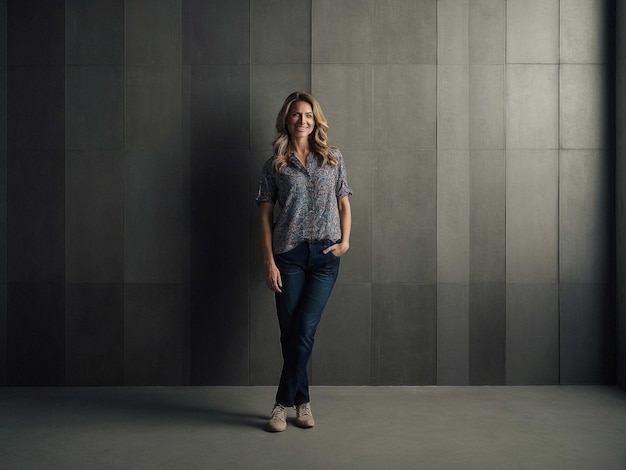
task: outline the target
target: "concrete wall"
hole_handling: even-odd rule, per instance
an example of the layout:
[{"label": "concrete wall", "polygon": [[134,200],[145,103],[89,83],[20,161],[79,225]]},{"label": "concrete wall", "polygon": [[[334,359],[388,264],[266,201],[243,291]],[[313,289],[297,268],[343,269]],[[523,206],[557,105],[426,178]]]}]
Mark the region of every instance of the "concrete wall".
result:
[{"label": "concrete wall", "polygon": [[311,369],[314,384],[516,384],[615,383],[615,250],[614,194],[613,73],[611,2],[602,0],[237,0],[226,2],[191,0],[8,0],[0,9],[8,31],[0,62],[2,116],[0,156],[6,160],[0,232],[9,254],[2,264],[0,334],[0,384],[275,384],[280,369],[280,349],[272,296],[264,286],[254,199],[261,163],[270,155],[274,116],[286,94],[298,89],[310,91],[320,99],[331,125],[330,141],[343,150],[353,190],[354,235],[335,291],[319,329]]},{"label": "concrete wall", "polygon": [[618,371],[618,380],[621,386],[626,388],[626,105],[626,49],[626,5],[622,2],[617,2],[617,22],[616,27],[617,37],[616,58],[617,126],[616,155],[616,221],[617,229],[616,233],[617,241],[617,332],[618,353],[617,357]]}]

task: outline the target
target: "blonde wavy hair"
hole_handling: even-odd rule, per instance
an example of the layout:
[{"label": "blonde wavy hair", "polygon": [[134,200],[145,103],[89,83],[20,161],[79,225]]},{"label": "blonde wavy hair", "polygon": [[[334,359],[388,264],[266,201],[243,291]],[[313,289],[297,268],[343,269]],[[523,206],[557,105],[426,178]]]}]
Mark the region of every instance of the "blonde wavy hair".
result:
[{"label": "blonde wavy hair", "polygon": [[274,171],[278,173],[286,166],[289,160],[289,151],[290,137],[286,123],[291,107],[295,102],[302,101],[309,103],[312,107],[315,123],[314,131],[309,136],[310,145],[311,149],[319,159],[322,167],[329,163],[332,166],[337,165],[337,158],[333,152],[337,148],[327,145],[327,134],[329,127],[320,105],[318,101],[311,95],[303,92],[294,92],[286,98],[276,118],[276,128],[278,135],[272,144],[275,157],[273,164]]}]

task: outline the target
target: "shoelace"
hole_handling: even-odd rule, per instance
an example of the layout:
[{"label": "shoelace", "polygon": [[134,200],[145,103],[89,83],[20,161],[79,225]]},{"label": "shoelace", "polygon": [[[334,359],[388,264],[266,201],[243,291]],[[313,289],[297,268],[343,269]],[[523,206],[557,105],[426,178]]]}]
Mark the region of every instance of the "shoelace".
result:
[{"label": "shoelace", "polygon": [[279,418],[283,420],[284,416],[279,416],[287,411],[285,409],[283,406],[279,405],[275,405],[272,410],[271,415],[271,419]]},{"label": "shoelace", "polygon": [[302,406],[301,406],[297,409],[299,417],[300,416],[310,416],[312,415],[310,406],[307,404]]}]

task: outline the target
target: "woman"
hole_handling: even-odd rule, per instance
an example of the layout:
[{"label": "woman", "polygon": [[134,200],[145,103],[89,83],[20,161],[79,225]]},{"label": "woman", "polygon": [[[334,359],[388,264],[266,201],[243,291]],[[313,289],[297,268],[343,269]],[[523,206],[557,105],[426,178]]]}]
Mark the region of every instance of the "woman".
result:
[{"label": "woman", "polygon": [[[352,193],[347,181],[343,158],[338,149],[327,144],[328,125],[320,106],[315,98],[303,92],[295,92],[288,96],[278,114],[276,121],[278,136],[273,143],[274,154],[263,166],[257,202],[260,207],[260,234],[267,286],[275,295],[283,362],[283,366],[275,402],[268,425],[268,431],[278,432],[286,430],[286,409],[296,407],[296,426],[310,429],[315,423],[311,412],[307,368],[313,345],[315,332],[338,275],[340,258],[349,248],[351,217],[349,197]],[[275,224],[273,218],[274,206],[277,201],[281,209]]]}]

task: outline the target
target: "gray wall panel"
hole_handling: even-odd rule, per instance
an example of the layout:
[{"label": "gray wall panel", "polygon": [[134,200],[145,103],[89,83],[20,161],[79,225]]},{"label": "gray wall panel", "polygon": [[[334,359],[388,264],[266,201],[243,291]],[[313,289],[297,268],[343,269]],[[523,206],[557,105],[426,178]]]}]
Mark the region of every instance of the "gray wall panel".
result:
[{"label": "gray wall panel", "polygon": [[559,112],[558,89],[558,66],[552,65],[508,65],[506,70],[507,78],[506,123],[506,143],[507,149],[552,149],[557,148],[558,138],[558,120]]},{"label": "gray wall panel", "polygon": [[[604,98],[606,91],[603,86],[607,71],[606,66],[588,65],[560,65],[560,129],[560,148],[578,149],[602,148],[605,129],[611,124],[612,119],[605,107]],[[614,141],[610,143],[611,147]]]},{"label": "gray wall panel", "polygon": [[103,284],[89,283],[73,284],[67,283],[65,292],[66,300],[65,323],[66,337],[65,350],[66,372],[66,384],[77,386],[123,385],[124,377],[124,286],[120,283]]},{"label": "gray wall panel", "polygon": [[506,283],[483,283],[481,284],[470,284],[469,291],[469,385],[505,385],[506,333]]},{"label": "gray wall panel", "polygon": [[472,0],[469,4],[469,59],[471,64],[504,64],[505,56],[505,28],[506,0]]},{"label": "gray wall panel", "polygon": [[[0,37],[0,168],[2,173],[0,180],[0,284],[0,385],[8,385],[7,364],[7,259],[7,177],[6,173],[7,153],[7,136],[6,132],[7,118],[7,35],[3,33]],[[7,28],[7,4],[3,1],[0,5],[0,27],[4,32]]]},{"label": "gray wall panel", "polygon": [[7,214],[8,262],[7,273],[9,282],[52,282],[61,283],[65,280],[64,237],[65,214],[64,199],[64,153],[60,151],[14,151],[9,153],[7,165]]},{"label": "gray wall panel", "polygon": [[505,56],[505,0],[478,0],[468,1],[440,0],[437,4],[438,21],[437,25],[438,45],[438,64],[503,64]]},{"label": "gray wall panel", "polygon": [[66,0],[66,60],[68,64],[124,64],[124,0]]},{"label": "gray wall panel", "polygon": [[252,64],[311,64],[311,0],[250,0],[250,55]]},{"label": "gray wall panel", "polygon": [[12,385],[61,385],[65,384],[64,325],[64,212],[63,202],[64,180],[65,64],[65,12],[64,1],[49,2],[23,1],[3,2],[1,23],[7,26],[2,33],[2,60],[0,112],[0,137],[3,162],[2,200],[3,204],[2,240],[8,257],[1,261],[5,270],[4,278],[13,282],[4,286],[1,310],[4,324],[2,346],[6,360],[2,365],[3,382]]},{"label": "gray wall panel", "polygon": [[465,65],[439,65],[437,80],[437,148],[441,150],[450,149],[469,149],[470,112],[469,107],[469,67]]},{"label": "gray wall panel", "polygon": [[66,150],[97,150],[122,149],[124,145],[124,70],[122,66],[68,66],[66,70]]},{"label": "gray wall panel", "polygon": [[[250,88],[250,65],[212,65],[210,66],[192,66],[191,70],[190,107],[190,120],[191,146],[192,150],[207,149],[219,149],[248,150],[250,145],[249,121],[250,117],[250,102],[249,98]],[[276,113],[282,103],[282,97],[281,103],[277,103]]]},{"label": "gray wall panel", "polygon": [[626,108],[623,104],[626,100],[626,4],[622,2],[616,2],[616,56],[617,60],[616,71],[616,148],[616,229],[617,251],[616,263],[617,267],[617,367],[618,383],[626,389],[626,241],[626,189],[626,131]]},{"label": "gray wall panel", "polygon": [[[248,211],[250,245],[249,248],[249,277],[252,290],[254,282],[264,282],[265,280],[263,253],[260,248],[260,213],[255,201],[258,194],[260,178],[263,164],[271,155],[271,151],[253,151],[250,156],[249,175],[249,188],[248,197],[246,201]],[[251,302],[254,303],[257,299],[257,295],[251,294]],[[279,209],[275,209],[276,214]]]},{"label": "gray wall panel", "polygon": [[[372,63],[373,56],[372,37],[372,2],[365,2],[358,0],[317,0],[312,3],[312,64],[352,63]],[[345,18],[351,18],[346,23]]]},{"label": "gray wall panel", "polygon": [[[7,161],[7,153],[4,149],[0,151],[0,284],[8,282],[7,271],[7,262],[8,254],[7,250],[8,242],[7,234],[8,230],[7,223]],[[4,306],[0,303],[0,309]]]},{"label": "gray wall panel", "polygon": [[469,64],[469,1],[444,0],[437,1],[437,34],[438,64]]},{"label": "gray wall panel", "polygon": [[411,151],[397,151],[374,154],[374,163],[373,172],[377,177],[378,182],[373,188],[373,245],[372,249],[373,277],[374,282],[421,282],[432,283],[436,281],[436,202],[433,196],[436,192],[436,155],[434,150]]},{"label": "gray wall panel", "polygon": [[559,58],[559,0],[507,0],[506,10],[507,14],[506,30],[507,34],[507,63],[557,63]]},{"label": "gray wall panel", "polygon": [[62,283],[26,282],[28,283],[9,283],[7,302],[7,343],[8,381],[10,385],[35,385],[48,386],[65,385],[65,345],[64,296],[64,287]]},{"label": "gray wall panel", "polygon": [[503,149],[505,145],[505,109],[504,105],[505,95],[505,68],[501,65],[471,65],[470,69],[469,82],[469,131],[470,149]]},{"label": "gray wall panel", "polygon": [[8,147],[14,149],[45,150],[65,150],[64,135],[65,109],[65,75],[63,66],[25,66],[23,67],[9,67],[7,81],[7,127]]},{"label": "gray wall panel", "polygon": [[438,150],[437,155],[437,278],[438,283],[450,283],[465,284],[469,282],[470,275],[470,150]]},{"label": "gray wall panel", "polygon": [[[618,60],[616,67],[616,88],[617,98],[616,103],[621,103],[626,97],[626,59]],[[618,105],[616,111],[616,129],[618,130],[616,133],[616,148],[626,148],[626,132],[622,131],[626,128],[626,109],[622,106]]]},{"label": "gray wall panel", "polygon": [[616,358],[617,364],[617,383],[623,387],[621,388],[626,388],[626,346],[623,345],[626,340],[626,282],[622,282],[617,287],[617,354]]},{"label": "gray wall panel", "polygon": [[372,383],[394,385],[432,385],[436,383],[437,363],[437,315],[436,308],[437,297],[435,284],[373,284],[372,296]]},{"label": "gray wall panel", "polygon": [[186,222],[183,218],[183,203],[188,188],[183,182],[180,152],[152,151],[127,151],[125,165],[125,202],[124,225],[125,281],[131,283],[181,283],[185,277],[184,271],[189,269],[189,261],[184,257],[186,237],[184,229]]},{"label": "gray wall panel", "polygon": [[[276,135],[275,122],[278,112],[285,98],[294,91],[311,91],[311,66],[307,64],[262,64],[251,66],[250,75],[250,148],[254,150],[263,150],[267,158],[272,155],[272,142]],[[334,127],[331,127],[330,136],[334,143],[336,134]],[[324,105],[323,109],[326,115],[330,106]],[[331,120],[331,126],[335,120]],[[254,171],[260,171],[260,167]]]},{"label": "gray wall panel", "polygon": [[380,0],[373,2],[372,25],[372,37],[373,59],[375,63],[407,63],[436,64],[437,45],[437,2],[429,0]]},{"label": "gray wall panel", "polygon": [[616,365],[615,360],[615,318],[613,314],[614,292],[612,286],[600,284],[571,284],[561,283],[560,288],[560,376],[561,384],[611,384],[615,382]]},{"label": "gray wall panel", "polygon": [[204,0],[186,0],[186,12],[189,16],[184,20],[184,24],[188,25],[189,45],[189,62],[193,65],[224,64],[250,64],[250,0],[231,0],[227,2],[208,2]]},{"label": "gray wall panel", "polygon": [[282,363],[280,340],[280,331],[275,306],[275,295],[267,287],[265,282],[255,280],[250,282],[250,298],[255,300],[250,302],[249,319],[250,324],[249,357],[250,371],[249,384],[254,385],[277,385],[280,378]]},{"label": "gray wall panel", "polygon": [[557,151],[529,151],[507,151],[507,179],[506,210],[507,218],[506,235],[507,283],[552,283],[558,281],[558,158]]},{"label": "gray wall panel", "polygon": [[6,31],[8,48],[8,65],[63,65],[65,57],[65,0],[40,1],[36,0],[6,0],[8,18]]},{"label": "gray wall panel", "polygon": [[450,284],[439,282],[437,286],[437,385],[469,385],[469,284]]},{"label": "gray wall panel", "polygon": [[[626,9],[623,2],[615,2],[615,19],[616,33],[615,37],[616,51],[616,58],[618,61],[626,58],[626,34],[624,34],[624,22],[626,22]],[[619,73],[617,77],[623,79],[623,77]]]},{"label": "gray wall panel", "polygon": [[431,65],[375,65],[373,73],[373,118],[372,129],[373,147],[380,150],[395,149],[436,148],[436,143],[437,71],[435,66]]},{"label": "gray wall panel", "polygon": [[312,383],[318,385],[359,385],[371,382],[371,356],[372,338],[371,295],[371,283],[355,284],[338,283],[335,287],[333,294],[324,313],[316,334],[316,344],[312,357]]},{"label": "gray wall panel", "polygon": [[626,148],[622,147],[616,149],[617,162],[616,167],[616,224],[617,256],[617,260],[616,264],[617,278],[618,283],[626,283],[626,247],[623,242],[626,238]]},{"label": "gray wall panel", "polygon": [[470,155],[470,281],[474,283],[499,282],[504,282],[506,265],[506,204],[505,163],[504,152],[500,150],[471,150]]},{"label": "gray wall panel", "polygon": [[127,66],[125,78],[125,149],[130,150],[157,149],[161,151],[176,149],[180,152],[182,137],[181,123],[182,101],[182,79],[180,67],[149,66]]},{"label": "gray wall panel", "polygon": [[6,151],[7,147],[7,77],[7,66],[0,66],[0,150]]},{"label": "gray wall panel", "polygon": [[[190,233],[191,255],[191,277],[194,282],[228,282],[228,285],[238,285],[245,286],[249,277],[249,254],[247,249],[235,249],[230,247],[246,247],[250,245],[248,224],[250,211],[256,210],[248,191],[249,152],[224,151],[196,151],[192,152],[191,202]],[[254,241],[258,243],[258,232],[254,237]],[[173,209],[172,214],[177,214]]]},{"label": "gray wall panel", "polygon": [[605,63],[612,60],[603,40],[603,32],[608,26],[606,22],[610,2],[603,0],[560,0],[560,63]]},{"label": "gray wall panel", "polygon": [[559,189],[560,193],[559,218],[559,257],[560,281],[568,283],[610,283],[612,278],[614,217],[612,196],[614,185],[613,165],[602,152],[590,150],[561,150],[560,155],[560,179]]},{"label": "gray wall panel", "polygon": [[[263,160],[269,156],[269,151],[258,152],[259,160],[253,166],[249,153],[250,87],[250,65],[213,65],[209,66],[191,66],[191,168],[190,225],[192,300],[191,315],[191,383],[197,385],[236,385],[277,383],[277,378],[270,380],[265,376],[267,370],[261,356],[255,365],[261,368],[253,373],[250,364],[253,345],[251,332],[253,304],[263,305],[274,296],[268,291],[264,293],[248,284],[249,280],[262,275],[262,263],[254,264],[250,259],[251,239],[258,247],[258,226],[253,234],[248,224],[255,209],[253,202],[257,192],[250,188],[253,170],[258,181]],[[274,315],[269,325],[278,328]],[[280,96],[280,103],[274,103],[276,113],[284,97]],[[273,126],[274,116],[268,124]],[[279,373],[281,364],[276,364]],[[264,345],[269,349],[270,343]]]},{"label": "gray wall panel", "polygon": [[124,156],[122,151],[94,152],[74,152],[66,152],[66,161],[65,210],[66,214],[65,235],[65,259],[66,281],[72,283],[124,283]]},{"label": "gray wall panel", "polygon": [[0,385],[4,386],[8,385],[8,351],[7,320],[7,282],[0,283]]},{"label": "gray wall panel", "polygon": [[508,283],[506,293],[506,381],[507,385],[550,384],[559,384],[559,313],[558,288],[557,284],[516,284]]},{"label": "gray wall panel", "polygon": [[[7,66],[7,35],[3,33],[0,37],[0,66]],[[5,1],[0,4],[0,25],[3,31],[7,31],[7,2]]]},{"label": "gray wall panel", "polygon": [[124,6],[125,22],[125,64],[141,65],[180,65],[182,61],[182,2],[178,0],[125,0]]},{"label": "gray wall panel", "polygon": [[350,250],[342,260],[339,282],[372,282],[372,232],[373,222],[372,199],[373,192],[372,173],[372,153],[348,149],[342,152],[346,163],[348,182],[354,193],[350,200],[353,220],[352,232],[350,242]]},{"label": "gray wall panel", "polygon": [[311,83],[311,91],[321,103],[326,117],[330,123],[329,142],[343,149],[371,149],[373,144],[372,129],[372,114],[376,115],[372,101],[372,69],[370,65],[353,65],[347,64],[331,65],[327,64],[321,65],[314,64],[312,68]]},{"label": "gray wall panel", "polygon": [[[249,306],[248,295],[248,284],[225,278],[210,283],[198,282],[191,284],[191,359],[190,364],[192,385],[248,385],[250,381],[250,360],[251,346],[249,333],[251,321],[248,311]],[[281,348],[274,340],[264,343],[266,348],[275,347]],[[282,363],[274,363],[279,374]],[[277,320],[273,319],[274,324],[277,329]],[[259,371],[263,380],[263,371]]]},{"label": "gray wall panel", "polygon": [[184,385],[189,383],[189,317],[189,291],[187,286],[168,284],[134,284],[126,283],[124,289],[124,384],[129,385],[145,385],[157,383],[164,385]]}]

